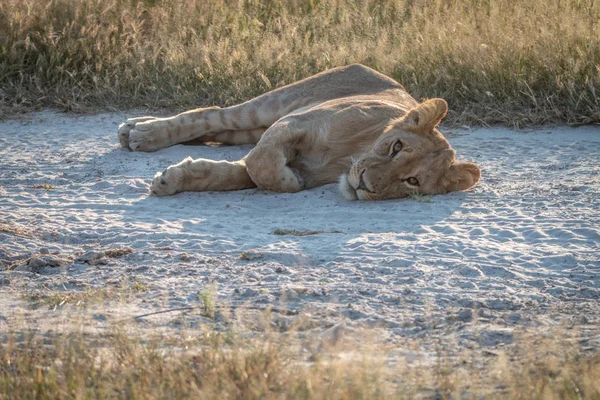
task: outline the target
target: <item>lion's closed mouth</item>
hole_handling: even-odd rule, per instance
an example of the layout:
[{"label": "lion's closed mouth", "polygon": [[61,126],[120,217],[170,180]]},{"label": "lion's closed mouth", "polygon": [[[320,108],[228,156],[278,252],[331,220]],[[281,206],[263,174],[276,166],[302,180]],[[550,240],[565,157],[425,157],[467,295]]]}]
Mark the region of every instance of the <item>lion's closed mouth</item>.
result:
[{"label": "lion's closed mouth", "polygon": [[365,191],[369,193],[373,193],[373,191],[369,189],[364,180],[364,175],[366,171],[366,169],[364,169],[361,173],[359,179],[359,184],[356,188],[352,188],[356,191],[361,190]]}]

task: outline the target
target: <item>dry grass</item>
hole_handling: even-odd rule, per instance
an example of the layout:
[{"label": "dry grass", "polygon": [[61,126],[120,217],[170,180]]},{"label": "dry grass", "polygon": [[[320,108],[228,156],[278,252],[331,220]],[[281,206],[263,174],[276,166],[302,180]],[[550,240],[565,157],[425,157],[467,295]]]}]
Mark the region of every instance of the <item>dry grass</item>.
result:
[{"label": "dry grass", "polygon": [[61,307],[67,305],[77,306],[84,308],[96,304],[106,303],[110,301],[119,301],[124,302],[129,301],[142,292],[146,291],[146,286],[136,281],[132,282],[122,281],[119,286],[98,288],[90,288],[83,290],[54,290],[46,289],[29,291],[19,294],[22,298],[28,301],[28,305],[33,308],[47,307],[51,310],[56,310]]},{"label": "dry grass", "polygon": [[65,305],[85,306],[90,304],[107,300],[114,294],[114,290],[106,289],[91,289],[83,291],[40,291],[28,293],[23,296],[32,308],[45,307],[54,310]]},{"label": "dry grass", "polygon": [[512,350],[492,359],[483,359],[472,354],[455,357],[440,356],[432,363],[417,361],[409,364],[400,359],[396,365],[390,364],[385,346],[374,346],[370,341],[346,337],[334,343],[327,337],[313,337],[306,339],[268,332],[250,337],[230,332],[218,333],[210,329],[184,332],[178,337],[145,337],[132,333],[136,329],[122,325],[105,334],[92,337],[79,333],[37,335],[25,329],[14,329],[0,344],[0,399],[100,399],[109,398],[144,399],[148,398],[201,399],[369,399],[416,398],[589,399],[600,399],[600,357],[582,353],[565,338],[551,339],[523,340]]},{"label": "dry grass", "polygon": [[9,233],[18,236],[31,237],[35,236],[33,230],[24,226],[20,225],[8,224],[0,224],[0,233]]},{"label": "dry grass", "polygon": [[109,110],[135,107],[168,108],[172,112],[193,106],[230,105],[334,66],[361,62],[395,78],[419,99],[441,96],[449,101],[451,123],[507,123],[513,125],[550,123],[591,123],[600,121],[600,29],[600,2],[592,0],[533,0],[529,1],[451,0],[195,0],[183,2],[144,0],[4,0],[0,5],[0,110],[7,113],[49,106],[72,111]]},{"label": "dry grass", "polygon": [[119,286],[98,288],[90,288],[83,290],[66,290],[62,291],[45,289],[25,292],[21,294],[22,298],[28,301],[28,305],[33,308],[45,307],[54,310],[66,305],[80,306],[84,308],[91,305],[110,302],[118,300],[122,302],[129,301],[140,293],[146,291],[146,286],[136,281],[132,282],[122,281]]},{"label": "dry grass", "polygon": [[53,190],[54,188],[54,186],[53,185],[44,183],[45,184],[36,184],[31,187],[35,189]]},{"label": "dry grass", "polygon": [[131,248],[127,247],[122,247],[124,248],[115,248],[104,251],[104,255],[107,257],[113,258],[117,258],[122,257],[129,254],[131,254],[135,251]]}]

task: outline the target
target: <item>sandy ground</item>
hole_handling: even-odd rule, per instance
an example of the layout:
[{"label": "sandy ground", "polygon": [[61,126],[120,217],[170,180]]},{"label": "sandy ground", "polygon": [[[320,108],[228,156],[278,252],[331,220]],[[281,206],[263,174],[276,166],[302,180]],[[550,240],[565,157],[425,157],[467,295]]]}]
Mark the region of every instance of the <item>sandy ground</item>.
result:
[{"label": "sandy ground", "polygon": [[[173,308],[201,306],[203,293],[216,291],[217,304],[235,308],[243,304],[256,311],[275,306],[277,323],[285,327],[301,314],[316,329],[326,329],[341,323],[348,327],[376,326],[390,343],[422,338],[466,346],[500,347],[511,344],[519,329],[546,332],[559,325],[578,328],[584,345],[595,347],[600,341],[600,127],[558,128],[516,132],[506,129],[491,129],[444,131],[461,160],[477,162],[482,169],[482,181],[471,191],[427,198],[377,202],[347,202],[334,184],[295,194],[277,194],[254,190],[231,192],[184,193],[165,198],[148,197],[149,178],[185,157],[236,160],[249,151],[250,147],[177,146],[150,154],[130,152],[119,147],[115,129],[128,115],[111,114],[82,118],[46,112],[0,124],[0,330],[8,330],[14,318],[24,318],[32,327],[57,326],[68,321],[81,306],[71,304],[31,307],[30,294],[56,292],[73,293],[113,287],[144,287],[124,300],[83,307],[97,326],[126,317]],[[198,312],[184,309],[142,318],[147,327],[177,329],[184,315],[189,326],[203,320]],[[130,247],[133,253],[108,258],[103,251]],[[318,231],[304,236],[274,234],[277,230]]]}]

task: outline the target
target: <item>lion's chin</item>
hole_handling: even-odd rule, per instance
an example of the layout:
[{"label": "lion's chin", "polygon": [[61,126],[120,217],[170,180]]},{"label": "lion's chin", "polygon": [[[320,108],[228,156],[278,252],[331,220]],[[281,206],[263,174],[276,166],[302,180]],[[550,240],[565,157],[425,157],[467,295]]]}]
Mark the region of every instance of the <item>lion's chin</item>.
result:
[{"label": "lion's chin", "polygon": [[355,200],[359,200],[356,192],[349,182],[346,174],[344,174],[340,176],[338,185],[340,190],[345,199],[352,201]]}]

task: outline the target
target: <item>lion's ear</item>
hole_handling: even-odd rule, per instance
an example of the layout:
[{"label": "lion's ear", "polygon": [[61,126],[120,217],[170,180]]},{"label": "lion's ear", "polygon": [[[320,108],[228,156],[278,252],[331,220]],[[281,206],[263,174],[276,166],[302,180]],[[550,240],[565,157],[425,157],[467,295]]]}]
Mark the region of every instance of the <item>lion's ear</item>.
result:
[{"label": "lion's ear", "polygon": [[456,162],[451,165],[442,178],[442,185],[447,192],[467,190],[476,184],[480,178],[480,170],[478,166],[473,163],[467,162]]},{"label": "lion's ear", "polygon": [[439,98],[435,98],[426,101],[408,112],[400,121],[403,125],[403,129],[419,133],[429,133],[435,128],[446,114],[448,110],[448,106],[445,100]]}]

